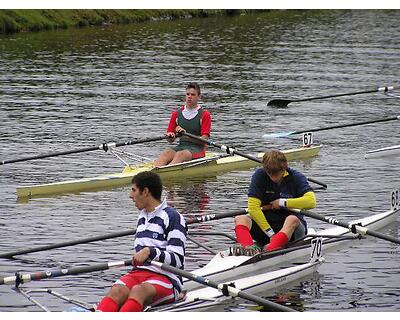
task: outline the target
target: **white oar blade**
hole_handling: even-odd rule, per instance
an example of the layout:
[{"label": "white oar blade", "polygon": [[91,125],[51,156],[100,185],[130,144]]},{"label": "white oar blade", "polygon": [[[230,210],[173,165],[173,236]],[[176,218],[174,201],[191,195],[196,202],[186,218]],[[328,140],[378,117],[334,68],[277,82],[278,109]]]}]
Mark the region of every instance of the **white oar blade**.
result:
[{"label": "white oar blade", "polygon": [[295,133],[295,131],[291,131],[289,132],[285,132],[275,133],[265,134],[264,133],[263,138],[279,138],[286,137]]}]

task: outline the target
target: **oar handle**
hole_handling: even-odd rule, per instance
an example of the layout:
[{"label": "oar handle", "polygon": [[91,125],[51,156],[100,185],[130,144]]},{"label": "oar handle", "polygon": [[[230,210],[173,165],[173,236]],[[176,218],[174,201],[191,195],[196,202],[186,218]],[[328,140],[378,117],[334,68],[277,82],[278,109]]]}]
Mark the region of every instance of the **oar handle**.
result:
[{"label": "oar handle", "polygon": [[238,151],[235,148],[224,145],[219,144],[214,142],[192,134],[185,131],[181,133],[183,134],[181,135],[186,136],[199,141],[205,144],[218,148],[222,151],[232,156],[237,154],[238,155],[244,156],[244,157],[259,163],[261,163],[261,160],[255,157],[249,156],[251,155],[242,154]]}]

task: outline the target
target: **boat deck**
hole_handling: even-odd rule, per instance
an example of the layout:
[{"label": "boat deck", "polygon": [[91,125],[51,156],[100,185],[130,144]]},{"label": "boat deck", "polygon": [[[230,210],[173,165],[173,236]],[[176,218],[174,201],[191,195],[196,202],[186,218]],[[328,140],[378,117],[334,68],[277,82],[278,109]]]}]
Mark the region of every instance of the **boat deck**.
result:
[{"label": "boat deck", "polygon": [[[133,176],[143,171],[152,171],[157,173],[161,176],[163,180],[168,180],[185,177],[203,177],[210,176],[236,170],[247,170],[259,166],[259,163],[237,155],[231,156],[224,154],[208,153],[206,158],[186,162],[174,165],[169,165],[157,168],[151,163],[127,166],[119,173],[106,174],[98,176],[73,180],[51,183],[17,187],[16,192],[20,201],[25,201],[31,198],[35,198],[70,193],[77,193],[87,191],[93,191],[130,185]],[[284,150],[283,151],[289,161],[306,159],[318,155],[322,145]],[[262,159],[263,153],[257,153],[257,158]]]}]

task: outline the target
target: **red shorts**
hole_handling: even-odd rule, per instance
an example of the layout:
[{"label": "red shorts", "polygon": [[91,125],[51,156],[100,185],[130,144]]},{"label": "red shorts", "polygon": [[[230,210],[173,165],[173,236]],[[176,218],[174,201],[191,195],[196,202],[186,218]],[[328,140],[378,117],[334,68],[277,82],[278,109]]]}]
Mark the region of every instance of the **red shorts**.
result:
[{"label": "red shorts", "polygon": [[136,269],[131,271],[125,275],[115,282],[115,284],[120,284],[124,285],[130,289],[139,284],[144,283],[148,283],[152,285],[156,290],[156,294],[151,304],[152,306],[172,302],[176,299],[175,295],[175,291],[173,286],[169,278],[163,275],[146,270],[138,270]]}]

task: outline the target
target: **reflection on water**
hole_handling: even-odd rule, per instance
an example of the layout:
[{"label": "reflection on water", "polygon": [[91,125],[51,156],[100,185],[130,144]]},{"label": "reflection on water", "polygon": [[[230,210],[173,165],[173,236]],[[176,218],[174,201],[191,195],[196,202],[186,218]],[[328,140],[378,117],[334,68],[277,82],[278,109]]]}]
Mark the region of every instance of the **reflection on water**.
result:
[{"label": "reflection on water", "polygon": [[[270,148],[286,149],[299,146],[297,139],[264,140],[264,133],[299,130],[387,117],[399,114],[399,99],[378,93],[291,104],[286,109],[267,107],[268,100],[279,98],[302,98],[368,89],[372,87],[398,84],[400,65],[398,57],[400,38],[400,10],[287,10],[248,16],[225,17],[43,32],[0,36],[0,160],[83,147],[94,144],[164,134],[171,111],[183,102],[183,89],[188,81],[197,80],[202,86],[202,104],[211,112],[213,120],[212,137],[218,143],[234,146],[243,152],[253,153]],[[105,152],[88,153],[0,166],[1,252],[114,232],[135,227],[137,213],[129,197],[129,186],[120,188],[32,200],[25,204],[16,203],[15,186],[58,181],[121,171],[121,163]],[[399,121],[384,123],[319,132],[314,138],[324,144],[318,157],[305,161],[294,161],[291,166],[328,185],[328,190],[317,192],[318,212],[346,221],[389,209],[388,193],[400,184],[397,158],[364,159],[366,150],[397,144],[400,133]],[[313,277],[264,295],[272,299],[283,299],[305,311],[399,311],[400,300],[398,266],[400,259],[397,246],[369,238],[349,246],[325,253],[326,261],[320,268],[319,286],[313,286]],[[187,216],[235,211],[246,206],[248,186],[253,170],[223,174],[202,180],[192,179],[166,184],[164,194],[173,205]],[[25,255],[13,260],[0,259],[0,275],[11,275],[18,271],[33,272],[47,269],[52,266],[71,266],[127,259],[132,253],[133,237],[124,237],[95,243]],[[95,304],[124,270],[114,270],[32,283],[28,287],[50,287]],[[35,307],[8,287],[0,286],[0,311],[38,311]],[[233,218],[193,225],[196,230],[233,233]],[[190,271],[205,263],[211,256],[193,244],[189,244],[187,267]],[[154,159],[165,146],[163,141],[129,147],[129,151]],[[215,250],[226,248],[228,240],[219,236],[194,236]],[[53,310],[65,309],[58,299],[48,298],[45,303]],[[399,222],[382,231],[399,238]],[[324,223],[308,219],[313,228],[326,228]]]},{"label": "reflection on water", "polygon": [[[193,182],[189,183],[183,183],[177,186],[168,188],[166,186],[168,202],[171,206],[180,208],[180,212],[185,216],[189,217],[192,215],[202,215],[205,211],[210,201],[210,197],[207,193],[207,187],[205,182]],[[212,180],[216,181],[216,176]],[[207,182],[211,181],[207,178]]]}]

